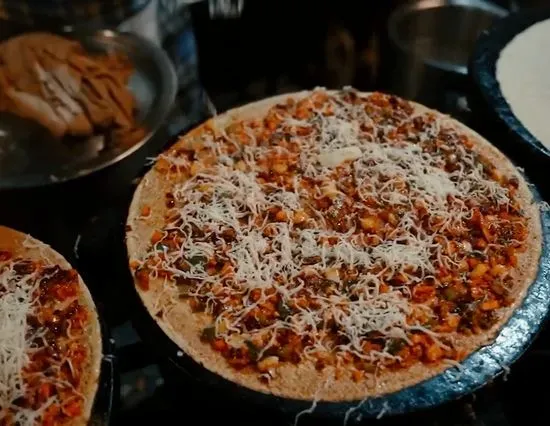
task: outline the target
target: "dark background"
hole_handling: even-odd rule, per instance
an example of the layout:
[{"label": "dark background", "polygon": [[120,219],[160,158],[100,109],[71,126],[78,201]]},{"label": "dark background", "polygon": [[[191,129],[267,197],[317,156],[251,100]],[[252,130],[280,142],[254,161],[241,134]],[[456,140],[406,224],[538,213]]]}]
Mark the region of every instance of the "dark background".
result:
[{"label": "dark background", "polygon": [[281,92],[320,85],[332,88],[353,85],[359,89],[367,90],[377,86],[378,52],[377,41],[384,31],[387,16],[393,5],[400,2],[394,0],[378,1],[327,1],[281,0],[276,2],[266,1],[246,1],[242,15],[239,19],[211,20],[204,3],[193,6],[193,15],[199,52],[201,77],[215,104],[219,103],[221,109],[237,102]]}]

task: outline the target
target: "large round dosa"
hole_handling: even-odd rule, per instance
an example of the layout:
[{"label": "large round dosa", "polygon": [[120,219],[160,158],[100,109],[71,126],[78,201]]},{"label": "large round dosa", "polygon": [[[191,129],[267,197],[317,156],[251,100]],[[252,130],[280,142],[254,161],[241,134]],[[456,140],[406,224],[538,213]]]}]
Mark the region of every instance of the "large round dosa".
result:
[{"label": "large round dosa", "polygon": [[[290,398],[307,400],[344,401],[360,400],[400,390],[436,375],[451,366],[443,363],[431,366],[418,363],[410,368],[394,372],[383,372],[378,376],[375,385],[372,381],[354,382],[348,373],[336,380],[330,367],[319,373],[309,361],[295,365],[285,362],[277,371],[277,376],[268,384],[261,381],[257,374],[240,372],[231,367],[223,357],[200,339],[201,330],[210,323],[209,316],[193,313],[189,305],[184,302],[168,310],[164,309],[161,316],[154,315],[163,307],[162,280],[151,280],[150,289],[146,291],[136,288],[146,308],[164,332],[186,353],[209,370],[225,378],[254,390]],[[517,283],[513,290],[514,304],[502,310],[500,321],[487,332],[473,337],[455,336],[456,346],[470,353],[493,341],[501,327],[524,298],[527,289],[536,276],[542,245],[540,215],[528,186],[509,159],[478,134],[457,121],[418,104],[411,103],[418,112],[431,112],[438,115],[448,123],[474,140],[478,152],[484,155],[506,175],[518,177],[519,183],[518,197],[526,214],[530,218],[526,252],[520,256],[518,269],[514,272]],[[174,183],[166,180],[166,176],[159,172],[153,167],[144,177],[136,189],[129,211],[127,222],[127,245],[129,261],[145,257],[153,230],[163,228],[163,218],[166,211],[165,194]],[[273,106],[291,97],[298,101],[312,92],[303,91],[298,93],[277,96],[231,110],[204,123],[191,131],[170,149],[186,144],[207,128],[222,129],[234,120],[251,119],[261,117]],[[143,206],[151,207],[151,214],[146,218],[140,217]]]},{"label": "large round dosa", "polygon": [[[82,415],[71,422],[70,426],[86,425],[90,418],[95,395],[97,391],[102,353],[102,346],[100,326],[96,308],[90,293],[79,274],[80,291],[79,296],[79,303],[86,307],[89,314],[89,323],[86,332],[90,353],[88,364],[84,372],[80,391],[86,398]],[[50,264],[57,265],[65,269],[73,268],[64,257],[49,246],[30,236],[0,225],[0,250],[10,251],[14,256],[35,261],[45,261]]]}]

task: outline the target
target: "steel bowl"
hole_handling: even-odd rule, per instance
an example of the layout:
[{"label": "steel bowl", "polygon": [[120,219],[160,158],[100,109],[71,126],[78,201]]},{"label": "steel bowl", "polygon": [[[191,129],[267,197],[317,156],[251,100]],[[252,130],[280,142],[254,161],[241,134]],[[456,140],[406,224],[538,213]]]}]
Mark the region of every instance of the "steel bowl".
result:
[{"label": "steel bowl", "polygon": [[403,97],[419,101],[433,107],[444,109],[445,100],[441,98],[450,91],[463,92],[468,68],[468,60],[480,33],[491,25],[494,20],[507,15],[506,10],[484,0],[419,0],[406,3],[396,8],[390,15],[387,29],[390,54],[387,59],[386,70],[387,85],[389,90]]}]

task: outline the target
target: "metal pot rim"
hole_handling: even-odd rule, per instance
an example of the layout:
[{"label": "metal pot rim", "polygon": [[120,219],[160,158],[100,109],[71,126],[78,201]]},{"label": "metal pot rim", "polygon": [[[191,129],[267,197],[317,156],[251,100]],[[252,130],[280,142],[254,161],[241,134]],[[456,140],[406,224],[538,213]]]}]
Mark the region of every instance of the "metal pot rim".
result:
[{"label": "metal pot rim", "polygon": [[[449,6],[458,6],[467,9],[476,9],[493,15],[498,18],[502,18],[509,13],[506,9],[484,0],[419,0],[409,2],[395,9],[390,15],[388,21],[388,35],[391,42],[401,50],[404,54],[411,54],[409,47],[398,34],[397,25],[403,18],[411,13],[424,10],[441,8]],[[425,64],[441,70],[458,74],[467,75],[468,71],[467,65],[460,65],[447,61],[439,60],[427,57],[421,58]]]}]

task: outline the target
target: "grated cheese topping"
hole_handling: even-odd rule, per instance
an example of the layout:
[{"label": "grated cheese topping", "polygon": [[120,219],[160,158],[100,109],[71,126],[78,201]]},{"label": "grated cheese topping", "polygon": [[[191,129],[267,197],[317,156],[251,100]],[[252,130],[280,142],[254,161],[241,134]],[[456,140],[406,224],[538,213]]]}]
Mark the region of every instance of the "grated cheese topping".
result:
[{"label": "grated cheese topping", "polygon": [[18,280],[12,263],[6,266],[0,264],[0,360],[0,407],[10,407],[13,401],[25,395],[25,387],[22,375],[23,368],[29,361],[28,353],[30,349],[30,343],[27,339],[27,318],[32,308],[33,303],[32,296],[36,287],[36,283],[30,274]]},{"label": "grated cheese topping", "polygon": [[[469,284],[476,264],[472,256],[498,256],[498,262],[505,262],[501,251],[506,247],[522,247],[521,234],[525,224],[514,196],[514,178],[501,176],[444,117],[430,113],[417,113],[404,101],[378,94],[363,97],[348,89],[332,96],[320,89],[302,101],[274,107],[264,119],[235,123],[222,131],[204,133],[198,140],[189,141],[189,149],[163,154],[163,159],[189,178],[171,188],[168,220],[145,257],[136,262],[152,277],[168,277],[164,285],[172,293],[174,305],[192,299],[214,317],[210,339],[223,340],[229,347],[222,349],[231,360],[246,355],[260,364],[274,352],[279,360],[288,335],[299,337],[299,356],[318,361],[329,353],[336,364],[354,362],[357,366],[405,364],[412,350],[403,352],[403,347],[419,345],[418,336],[422,336],[423,359],[458,357],[445,331],[456,331],[458,323],[453,312],[441,313],[441,296],[452,283]],[[501,297],[484,293],[486,299]]]},{"label": "grated cheese topping", "polygon": [[[32,425],[41,424],[46,421],[46,412],[50,412],[47,421],[62,424],[79,413],[73,412],[59,414],[59,406],[79,400],[84,400],[84,396],[78,392],[76,379],[81,375],[81,360],[77,366],[71,360],[72,351],[79,351],[81,335],[75,328],[72,317],[78,312],[79,307],[75,296],[63,296],[49,295],[49,290],[43,288],[48,282],[52,289],[57,283],[57,275],[61,270],[47,259],[43,264],[19,258],[12,259],[10,252],[0,251],[0,424]],[[56,325],[66,324],[66,338],[59,330],[57,335],[52,335],[52,330],[57,330]],[[66,276],[61,286],[68,288],[71,284]],[[26,240],[23,244],[39,244]],[[67,374],[72,382],[66,380]]]}]

